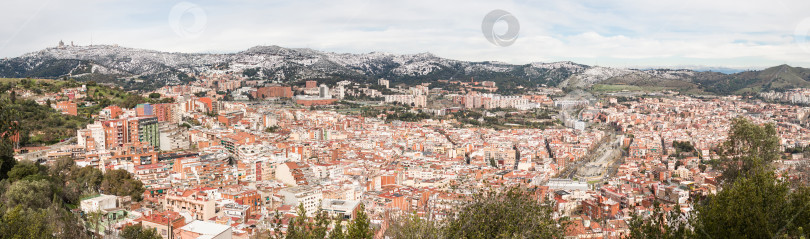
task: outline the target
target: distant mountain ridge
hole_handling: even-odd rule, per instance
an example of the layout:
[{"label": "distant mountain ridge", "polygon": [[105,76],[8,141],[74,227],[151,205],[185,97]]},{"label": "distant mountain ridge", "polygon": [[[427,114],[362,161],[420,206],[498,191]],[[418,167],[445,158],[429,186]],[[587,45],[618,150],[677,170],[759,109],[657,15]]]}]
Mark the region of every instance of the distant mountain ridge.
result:
[{"label": "distant mountain ridge", "polygon": [[588,88],[596,84],[608,84],[669,87],[676,90],[697,89],[723,94],[745,93],[766,90],[781,90],[799,87],[810,87],[810,69],[782,65],[758,71],[748,71],[731,74],[704,71],[659,69],[641,70],[591,66],[571,62],[533,63],[520,65],[489,61],[473,62],[448,59],[425,53],[400,55],[376,52],[358,54],[325,52],[304,48],[287,48],[276,46],[257,46],[237,53],[217,54],[173,53],[105,45],[89,46],[71,46],[49,48],[0,61],[0,77],[32,77],[53,78],[69,76],[81,79],[115,83],[127,89],[149,90],[167,85],[182,84],[193,80],[190,74],[253,71],[252,77],[278,83],[297,84],[305,80],[317,80],[328,83],[344,80],[363,82],[374,82],[380,78],[391,80],[392,85],[405,84],[410,85],[440,80],[481,81],[487,80],[496,82],[502,93],[510,93],[520,89],[544,85],[568,88]]}]

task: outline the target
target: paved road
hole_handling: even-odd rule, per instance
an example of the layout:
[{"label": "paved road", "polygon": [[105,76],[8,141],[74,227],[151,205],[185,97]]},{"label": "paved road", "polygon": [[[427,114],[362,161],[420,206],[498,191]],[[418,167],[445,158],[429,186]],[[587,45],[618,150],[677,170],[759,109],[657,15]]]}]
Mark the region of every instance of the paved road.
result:
[{"label": "paved road", "polygon": [[76,137],[71,137],[61,142],[48,146],[48,149],[41,150],[27,153],[23,154],[18,154],[14,156],[19,160],[23,160],[34,161],[40,158],[43,158],[48,152],[59,149],[60,148],[65,145],[74,144],[76,140],[75,141]]},{"label": "paved road", "polygon": [[590,181],[603,179],[608,174],[607,169],[620,157],[619,142],[618,138],[611,132],[606,140],[602,141],[600,145],[593,152],[594,155],[600,155],[595,157],[590,157],[570,164],[560,175],[565,178],[573,178],[575,177],[588,180]]},{"label": "paved road", "polygon": [[621,151],[619,150],[620,140],[614,136],[616,135],[611,135],[611,140],[601,145],[598,151],[601,155],[595,160],[587,163],[577,171],[577,177],[579,177],[589,181],[601,180],[610,175],[607,170],[613,166],[621,156]]}]

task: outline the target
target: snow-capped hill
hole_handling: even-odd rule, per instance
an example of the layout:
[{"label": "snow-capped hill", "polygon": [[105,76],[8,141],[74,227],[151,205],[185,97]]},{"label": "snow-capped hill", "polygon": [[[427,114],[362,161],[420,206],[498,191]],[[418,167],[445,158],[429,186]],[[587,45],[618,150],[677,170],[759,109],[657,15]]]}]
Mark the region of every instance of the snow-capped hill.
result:
[{"label": "snow-capped hill", "polygon": [[694,76],[696,72],[691,70],[679,69],[675,70],[667,69],[654,69],[650,70],[645,70],[644,72],[656,77],[664,79],[676,80],[683,79],[689,79]]},{"label": "snow-capped hill", "polygon": [[577,74],[567,79],[560,84],[561,86],[566,87],[585,88],[597,83],[604,81],[611,78],[625,75],[637,72],[640,72],[636,70],[632,70],[595,66],[593,67],[589,67],[579,74]]},{"label": "snow-capped hill", "polygon": [[123,85],[141,89],[171,84],[180,84],[194,79],[189,77],[213,73],[227,73],[240,74],[249,69],[256,73],[249,76],[254,79],[293,84],[308,79],[329,79],[373,82],[382,77],[397,83],[411,84],[453,79],[491,80],[506,88],[520,86],[536,86],[543,85],[582,88],[610,79],[621,77],[632,79],[662,79],[690,81],[697,76],[694,71],[661,69],[649,70],[635,70],[588,66],[568,61],[545,63],[538,62],[520,65],[492,61],[474,62],[442,58],[428,52],[402,55],[382,52],[372,52],[359,54],[327,52],[304,48],[286,48],[278,46],[255,46],[240,52],[223,54],[201,54],[164,52],[107,45],[67,46],[49,48],[10,59],[0,60],[0,77],[41,77],[52,78],[68,76],[92,79],[104,79],[111,81],[136,78],[147,80],[151,84]]},{"label": "snow-capped hill", "polygon": [[463,69],[467,72],[507,72],[512,70],[516,67],[514,65],[510,65],[505,63],[501,63],[485,62],[487,63],[470,64],[466,67]]},{"label": "snow-capped hill", "polygon": [[549,63],[535,62],[531,63],[530,65],[535,68],[546,69],[568,69],[575,72],[581,72],[590,67],[585,65],[575,63],[570,61],[562,61],[560,62],[553,62]]}]

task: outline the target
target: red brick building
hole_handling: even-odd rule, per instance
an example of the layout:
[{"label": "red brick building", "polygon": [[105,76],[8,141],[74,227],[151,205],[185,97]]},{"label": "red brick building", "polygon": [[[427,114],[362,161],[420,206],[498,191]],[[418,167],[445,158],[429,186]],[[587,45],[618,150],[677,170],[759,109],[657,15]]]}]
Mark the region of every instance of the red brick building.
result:
[{"label": "red brick building", "polygon": [[123,113],[122,109],[118,106],[112,105],[114,106],[108,106],[101,110],[101,115],[107,118],[108,119],[116,119],[123,114]]},{"label": "red brick building", "polygon": [[287,86],[268,86],[266,87],[262,87],[257,89],[254,96],[255,98],[259,98],[261,99],[277,97],[284,98],[293,98],[293,93],[291,87]]},{"label": "red brick building", "polygon": [[167,121],[171,122],[174,114],[173,112],[175,108],[176,104],[169,103],[165,103],[163,104],[157,104],[153,105],[153,112],[155,117],[157,117],[159,122],[167,122]]},{"label": "red brick building", "polygon": [[316,88],[317,86],[317,81],[313,81],[309,80],[311,81],[306,81],[306,88]]},{"label": "red brick building", "polygon": [[219,114],[217,118],[219,122],[227,126],[231,126],[238,123],[238,122],[242,120],[244,113],[240,111],[233,111],[235,112],[223,113]]},{"label": "red brick building", "polygon": [[582,201],[582,210],[584,214],[589,216],[595,219],[599,219],[603,220],[608,219],[615,219],[620,211],[620,205],[618,202],[605,198],[601,196],[596,196],[595,199],[590,199]]},{"label": "red brick building", "polygon": [[251,215],[258,210],[261,205],[261,195],[255,190],[239,190],[229,191],[227,190],[221,194],[224,199],[228,199],[232,200],[237,203],[243,205],[247,205],[251,207],[248,210],[248,215]]},{"label": "red brick building", "polygon": [[76,103],[68,101],[61,101],[56,104],[55,108],[59,110],[64,114],[73,115],[73,116],[77,116],[77,107]]},{"label": "red brick building", "polygon": [[336,99],[296,99],[296,103],[302,105],[306,106],[321,105],[329,105],[334,103],[338,100]]}]

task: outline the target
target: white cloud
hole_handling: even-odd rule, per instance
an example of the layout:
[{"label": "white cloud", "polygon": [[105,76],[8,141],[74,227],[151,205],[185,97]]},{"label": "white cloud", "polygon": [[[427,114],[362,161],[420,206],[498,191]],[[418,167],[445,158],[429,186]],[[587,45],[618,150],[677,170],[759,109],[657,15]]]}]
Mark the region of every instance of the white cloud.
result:
[{"label": "white cloud", "polygon": [[[91,36],[95,44],[118,44],[122,46],[180,52],[235,52],[257,45],[277,45],[287,47],[308,47],[321,50],[357,53],[376,51],[399,53],[431,52],[442,57],[474,61],[493,60],[515,63],[572,60],[587,64],[618,66],[658,66],[697,65],[759,67],[786,63],[810,68],[810,52],[800,47],[793,38],[800,21],[810,17],[810,1],[801,0],[753,1],[646,1],[628,0],[606,1],[430,1],[426,0],[395,2],[364,0],[302,1],[186,1],[199,5],[207,14],[205,31],[195,38],[178,36],[171,28],[168,20],[171,7],[180,2],[79,0],[67,2],[57,1],[5,0],[4,21],[0,21],[0,57],[12,57],[54,45],[59,39],[89,45]],[[479,30],[484,15],[495,8],[511,12],[521,23],[520,37],[510,47],[498,47],[488,43]]]}]

